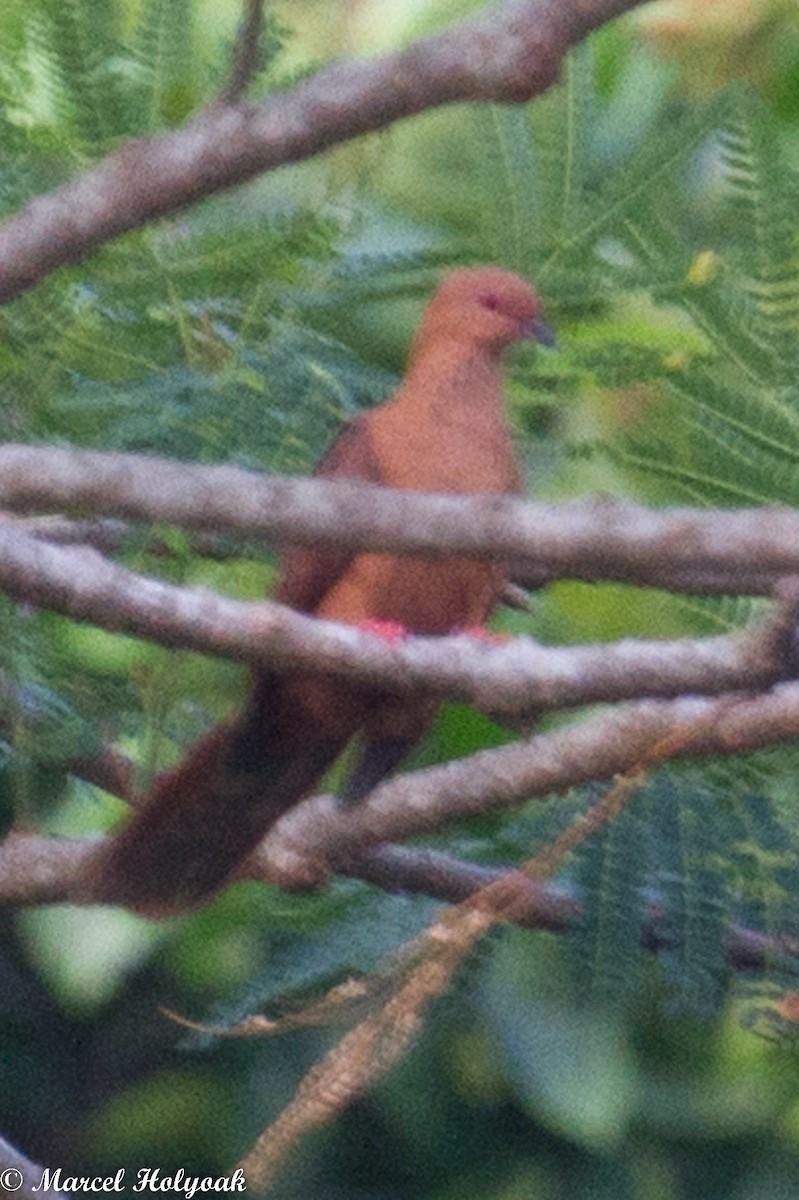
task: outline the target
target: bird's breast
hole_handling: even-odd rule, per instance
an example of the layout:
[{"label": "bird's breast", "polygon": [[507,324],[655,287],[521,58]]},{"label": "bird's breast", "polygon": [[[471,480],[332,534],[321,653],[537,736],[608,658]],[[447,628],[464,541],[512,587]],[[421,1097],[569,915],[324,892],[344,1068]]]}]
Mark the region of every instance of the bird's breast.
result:
[{"label": "bird's breast", "polygon": [[431,636],[447,634],[461,628],[482,624],[488,617],[497,601],[505,579],[505,570],[502,565],[457,558],[434,560],[409,556],[382,554],[364,554],[355,558],[348,569],[327,594],[317,610],[317,616],[357,624],[375,619],[399,623],[414,633]]},{"label": "bird's breast", "polygon": [[[509,493],[521,491],[521,474],[506,421],[499,377],[492,366],[478,358],[463,360],[444,355],[417,365],[394,400],[368,414],[369,439],[385,487],[442,493]],[[376,618],[399,623],[422,635],[444,635],[460,627],[483,624],[498,601],[506,573],[502,564],[458,558],[432,559],[392,554],[359,554],[316,608],[317,615],[354,623]]]},{"label": "bird's breast", "polygon": [[382,481],[386,486],[436,492],[478,493],[520,491],[521,477],[506,416],[502,383],[498,365],[481,354],[470,352],[460,344],[444,344],[412,364],[404,384],[393,400],[369,414],[369,430]]},{"label": "bird's breast", "polygon": [[447,419],[431,420],[422,417],[414,421],[383,421],[371,431],[383,484],[388,487],[443,493],[453,492],[467,494],[521,491],[521,474],[512,438],[504,420],[494,418],[493,414],[481,413],[479,419],[470,420],[467,412],[447,413]]}]

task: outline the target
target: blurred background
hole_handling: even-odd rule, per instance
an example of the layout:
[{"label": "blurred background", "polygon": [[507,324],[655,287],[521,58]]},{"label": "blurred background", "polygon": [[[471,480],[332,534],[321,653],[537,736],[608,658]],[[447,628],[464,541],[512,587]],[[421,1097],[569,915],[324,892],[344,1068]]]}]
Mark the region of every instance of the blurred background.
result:
[{"label": "blurred background", "polygon": [[[445,268],[494,261],[534,279],[561,344],[556,354],[525,346],[514,357],[507,391],[532,494],[557,499],[599,490],[662,504],[799,503],[799,238],[799,8],[794,0],[666,0],[612,24],[570,55],[557,88],[524,107],[452,105],[281,171],[120,240],[0,310],[0,418],[9,440],[136,451],[271,470],[308,472],[341,421],[387,396],[395,385],[424,301]],[[571,858],[558,884],[582,904],[571,934],[499,930],[479,948],[405,1060],[335,1123],[301,1144],[272,1193],[283,1200],[454,1200],[468,1194],[502,1200],[781,1200],[799,1193],[799,1065],[792,1039],[796,963],[775,950],[758,973],[733,970],[725,951],[734,928],[794,939],[799,932],[795,752],[789,748],[745,760],[659,772],[615,823]],[[303,898],[242,884],[193,917],[154,925],[113,909],[55,906],[0,914],[0,1132],[37,1162],[84,1175],[150,1166],[218,1176],[244,1153],[341,1031],[297,1031],[273,1040],[229,1041],[185,1035],[157,1011],[160,1004],[214,1025],[297,1004],[366,969],[431,921],[437,904],[338,879],[325,894]],[[234,0],[6,0],[0,9],[0,216],[71,177],[131,137],[182,124],[222,88],[241,11]],[[66,764],[112,740],[135,760],[139,787],[236,703],[246,682],[239,667],[105,633],[0,599],[0,815],[61,837],[112,829],[124,812],[120,802],[68,774]],[[272,4],[252,99],[283,89],[331,57],[384,53],[483,7],[454,0],[294,0]],[[751,618],[756,605],[562,583],[535,597],[532,614],[501,614],[500,627],[554,642],[724,632]],[[228,545],[203,555],[178,531],[134,530],[116,550],[135,569],[249,598],[268,592],[276,565],[262,546]],[[546,844],[599,794],[590,789],[461,826],[437,842],[451,852],[486,863],[518,863]],[[488,719],[448,705],[416,763],[421,765],[503,742],[508,735]],[[643,935],[656,907],[666,948],[652,954]]]}]

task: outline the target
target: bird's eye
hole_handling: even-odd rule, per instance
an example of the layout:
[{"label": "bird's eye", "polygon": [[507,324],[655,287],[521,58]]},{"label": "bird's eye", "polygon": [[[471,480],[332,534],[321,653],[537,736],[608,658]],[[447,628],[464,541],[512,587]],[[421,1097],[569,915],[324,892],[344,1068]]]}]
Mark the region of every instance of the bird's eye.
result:
[{"label": "bird's eye", "polygon": [[480,295],[479,302],[483,307],[491,311],[497,311],[500,306],[500,301],[498,296],[492,292],[488,292]]}]

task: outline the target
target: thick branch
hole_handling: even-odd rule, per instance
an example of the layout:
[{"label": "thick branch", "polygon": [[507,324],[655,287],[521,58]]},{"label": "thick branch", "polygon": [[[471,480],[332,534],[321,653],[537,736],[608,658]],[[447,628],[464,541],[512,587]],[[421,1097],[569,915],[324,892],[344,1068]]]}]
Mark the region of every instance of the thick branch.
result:
[{"label": "thick branch", "polygon": [[635,768],[654,744],[679,728],[687,735],[673,757],[689,759],[737,755],[799,739],[799,684],[787,682],[760,696],[741,695],[710,699],[688,697],[670,701],[644,701],[602,713],[554,731],[537,735],[525,742],[476,753],[468,758],[395,778],[379,786],[359,806],[345,810],[332,797],[314,797],[288,812],[258,848],[255,861],[273,877],[308,876],[307,864],[326,859],[335,865],[365,847],[388,841],[400,841],[447,827],[457,819],[493,811],[502,811],[530,799],[552,795],[592,781],[606,781]]},{"label": "thick branch", "polygon": [[524,501],[506,496],[427,495],[341,481],[261,475],[231,467],[194,466],[137,455],[51,449],[10,444],[0,447],[0,506],[19,512],[45,511],[149,521],[169,521],[188,529],[270,535],[280,542],[296,544],[333,544],[438,557],[455,554],[533,563],[535,569],[559,578],[620,579],[631,583],[646,582],[656,568],[657,586],[667,586],[670,571],[741,578],[743,586],[730,589],[739,594],[753,577],[770,589],[783,574],[799,574],[799,513],[779,506],[723,511],[684,508],[654,510],[601,495],[560,505]]},{"label": "thick branch", "polygon": [[[568,564],[568,578],[585,582],[620,582],[685,594],[771,596],[782,571],[743,571],[737,566],[706,569],[700,564],[676,563],[659,561],[634,565],[594,563],[585,566],[578,561]],[[157,533],[140,524],[112,518],[82,519],[46,515],[16,518],[19,528],[30,536],[64,545],[89,545],[107,554],[118,554],[131,546],[146,544],[147,551],[157,556],[174,557],[174,549]],[[527,612],[531,607],[530,591],[540,589],[564,577],[564,571],[551,567],[540,567],[530,562],[510,563],[509,574],[516,582],[507,584],[502,603],[510,608]],[[227,560],[241,554],[241,535],[195,530],[191,535],[191,549],[197,554],[217,560]],[[250,549],[256,550],[254,538]]]},{"label": "thick branch", "polygon": [[[462,861],[439,851],[386,844],[355,854],[340,872],[391,892],[422,894],[449,903],[457,903],[506,874],[506,868]],[[16,835],[0,844],[0,904],[33,905],[79,900],[79,881],[102,842],[97,839],[56,840],[34,835]],[[526,893],[526,907],[518,914],[517,923],[526,928],[561,933],[568,932],[581,915],[580,896],[561,884],[518,878]],[[728,963],[736,971],[763,971],[777,955],[799,958],[799,942],[774,939],[758,930],[733,925],[728,931],[725,944]],[[647,905],[641,941],[648,950],[657,951],[669,945],[667,914],[657,896]],[[254,869],[248,874],[263,879]]]},{"label": "thick branch", "polygon": [[65,548],[28,537],[11,524],[0,526],[0,590],[17,599],[116,631],[146,637],[164,645],[207,652],[262,667],[323,670],[389,689],[394,693],[426,692],[467,702],[498,715],[529,716],[541,710],[645,696],[672,696],[688,692],[714,693],[767,687],[793,670],[783,655],[782,641],[767,629],[697,640],[649,641],[633,640],[574,647],[542,647],[529,638],[515,638],[503,644],[487,644],[463,634],[449,639],[411,637],[392,644],[354,627],[308,617],[276,603],[244,603],[201,589],[185,589],[134,573],[87,548]]},{"label": "thick branch", "polygon": [[290,91],[258,104],[214,107],[180,130],[148,140],[135,140],[63,188],[38,198],[0,226],[0,300],[9,300],[32,286],[57,267],[79,261],[103,243],[195,201],[281,165],[308,158],[334,145],[436,106],[465,100],[525,101],[554,83],[565,51],[603,23],[640,4],[643,0],[506,0],[477,17],[392,55],[372,59],[332,64]]},{"label": "thick branch", "polygon": [[[347,873],[390,892],[408,892],[427,895],[456,905],[477,891],[501,879],[511,867],[488,867],[460,860],[441,852],[386,844],[366,851],[350,860]],[[561,884],[527,878],[517,872],[514,876],[516,886],[526,892],[526,905],[515,921],[526,928],[567,933],[581,917],[581,901],[576,891]],[[725,939],[727,962],[735,971],[763,971],[779,956],[799,959],[799,942],[795,939],[774,939],[760,931],[740,926],[730,926]],[[646,950],[656,951],[669,947],[668,914],[661,899],[656,895],[646,907],[641,937]]]},{"label": "thick branch", "polygon": [[[469,782],[476,772],[483,787],[477,807],[514,804],[526,798],[568,788],[591,778],[608,778],[633,766],[654,744],[675,729],[699,731],[691,742],[684,735],[675,740],[676,757],[734,754],[799,737],[799,684],[778,687],[772,695],[707,702],[682,700],[669,704],[638,704],[616,713],[591,718],[567,730],[536,737],[526,746],[487,751],[450,766],[418,772],[382,786],[359,810],[340,810],[329,797],[315,797],[287,815],[242,868],[238,877],[290,883],[314,874],[303,865],[318,854],[343,846],[336,869],[388,890],[419,892],[455,903],[502,874],[502,869],[465,863],[439,852],[382,844],[357,850],[359,842],[379,840],[403,825],[408,836],[434,827],[440,807],[447,807],[445,818],[475,809],[475,797],[469,794]],[[103,841],[97,838],[59,840],[18,833],[0,844],[0,904],[36,904],[84,900],[81,881]],[[529,882],[527,907],[519,916],[520,923],[536,929],[567,930],[579,913],[579,897],[558,886]],[[760,931],[732,927],[727,938],[728,962],[737,970],[762,970],[772,953],[799,955],[796,942],[776,944]],[[649,906],[642,940],[650,950],[666,945],[661,907],[655,899]]]}]

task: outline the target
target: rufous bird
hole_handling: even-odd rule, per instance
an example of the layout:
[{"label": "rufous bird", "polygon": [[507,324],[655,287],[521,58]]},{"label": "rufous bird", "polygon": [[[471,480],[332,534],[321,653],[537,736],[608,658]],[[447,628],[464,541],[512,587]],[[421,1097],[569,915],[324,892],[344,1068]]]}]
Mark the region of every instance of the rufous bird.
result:
[{"label": "rufous bird", "polygon": [[[169,916],[195,906],[219,889],[280,815],[313,790],[353,737],[361,737],[360,759],[344,790],[345,801],[358,801],[399,764],[426,731],[438,708],[435,700],[394,696],[326,673],[281,674],[257,672],[244,710],[191,748],[179,768],[158,778],[148,801],[112,843],[95,870],[92,892],[99,899],[122,903],[148,916]],[[520,338],[553,344],[552,330],[539,318],[539,299],[522,277],[498,268],[456,269],[444,279],[426,308],[404,380],[391,400],[351,421],[314,471],[318,477],[352,479],[393,488],[442,493],[518,493],[523,481],[505,414],[502,380],[502,353]],[[484,624],[499,600],[507,578],[503,564],[459,558],[434,559],[332,548],[287,549],[275,599],[302,612],[355,625],[393,623],[414,634],[436,636]]]}]

